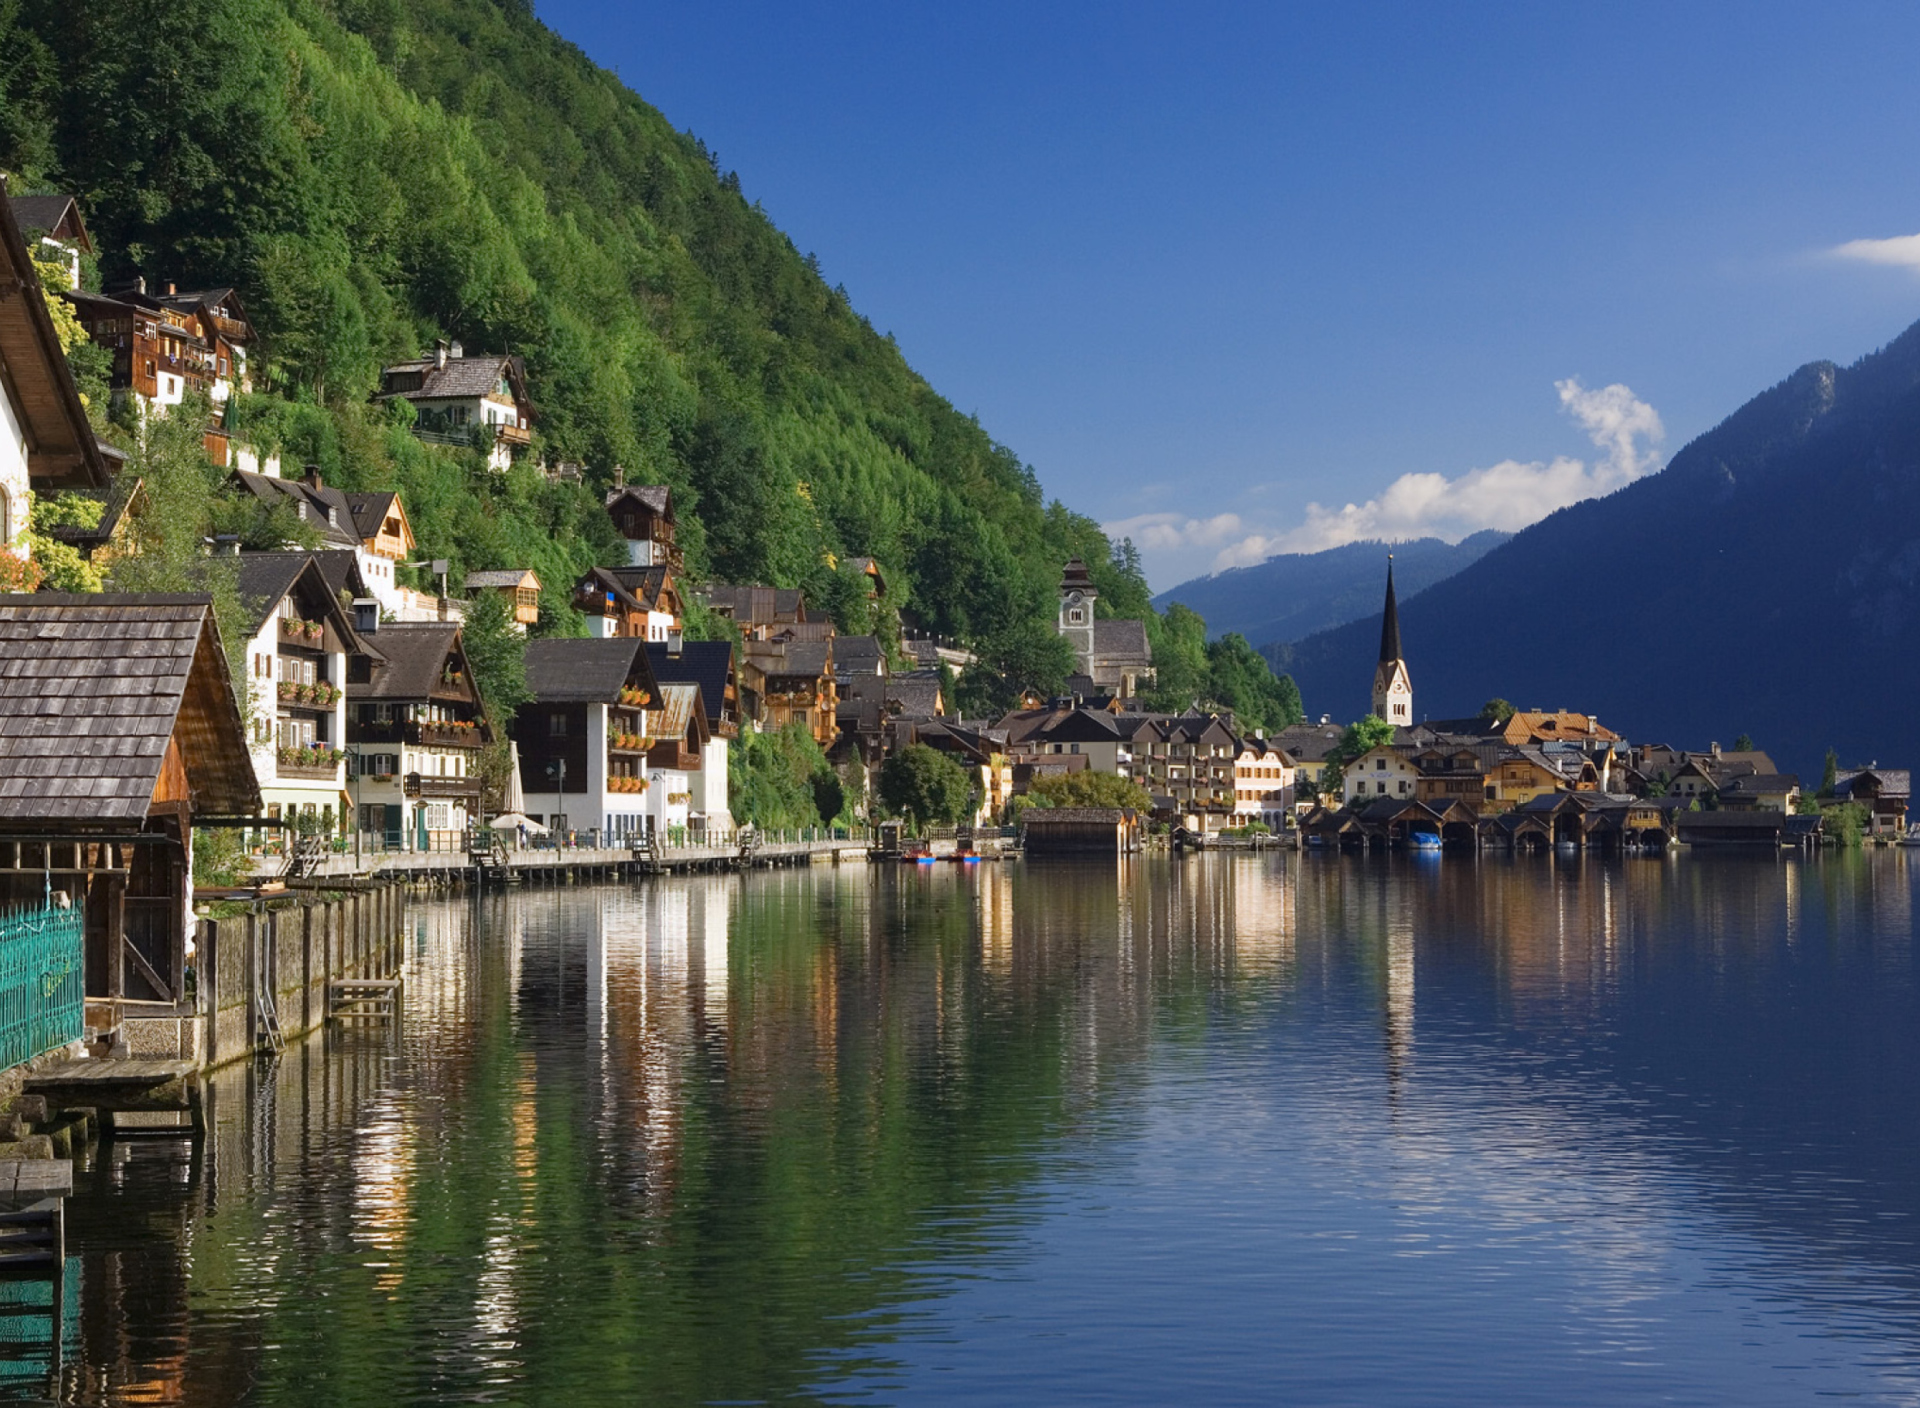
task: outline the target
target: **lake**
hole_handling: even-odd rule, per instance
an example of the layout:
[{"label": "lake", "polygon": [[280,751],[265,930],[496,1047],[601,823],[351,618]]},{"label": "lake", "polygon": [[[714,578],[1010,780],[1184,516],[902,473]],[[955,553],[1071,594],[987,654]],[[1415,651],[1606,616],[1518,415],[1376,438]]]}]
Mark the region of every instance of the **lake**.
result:
[{"label": "lake", "polygon": [[82,1179],[69,1208],[69,1250],[81,1268],[68,1316],[68,1393],[81,1404],[828,1403],[1795,1404],[1834,1394],[1873,1404],[1920,1402],[1920,1029],[1913,928],[1915,875],[1904,851],[1820,857],[1347,857],[1275,853],[1122,861],[788,871],[426,901],[412,909],[401,1029],[328,1035],[212,1078],[205,1143],[121,1142]]}]

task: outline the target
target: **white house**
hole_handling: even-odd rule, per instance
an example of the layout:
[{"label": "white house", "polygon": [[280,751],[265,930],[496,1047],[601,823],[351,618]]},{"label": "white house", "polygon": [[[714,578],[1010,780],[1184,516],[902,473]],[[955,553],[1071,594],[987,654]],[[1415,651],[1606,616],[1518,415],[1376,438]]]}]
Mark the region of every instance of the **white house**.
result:
[{"label": "white house", "polygon": [[1421,774],[1412,759],[1394,746],[1384,744],[1372,748],[1348,764],[1343,775],[1343,801],[1350,806],[1362,806],[1385,797],[1411,799],[1416,796],[1416,784]]},{"label": "white house", "polygon": [[510,732],[519,746],[522,785],[529,815],[551,827],[572,832],[595,831],[615,845],[649,828],[649,818],[671,813],[665,799],[649,797],[654,785],[649,755],[668,734],[662,692],[650,668],[645,642],[632,636],[607,639],[537,639],[528,641],[525,678],[532,697],[515,715]]},{"label": "white house", "polygon": [[490,467],[502,471],[510,466],[513,455],[531,444],[532,409],[527,396],[522,359],[500,354],[466,355],[460,343],[438,343],[432,355],[383,368],[380,401],[405,400],[415,408],[414,435],[427,442],[460,445],[484,441]]},{"label": "white house", "polygon": [[351,804],[345,785],[346,695],[349,657],[359,649],[355,633],[313,556],[304,552],[247,553],[238,558],[240,596],[250,611],[254,630],[245,654],[248,736],[267,818],[305,818],[304,825],[332,835],[345,828]]},{"label": "white house", "polygon": [[1296,769],[1288,755],[1265,738],[1250,734],[1242,740],[1234,762],[1235,797],[1234,824],[1243,826],[1256,821],[1264,823],[1278,833],[1294,806]]}]

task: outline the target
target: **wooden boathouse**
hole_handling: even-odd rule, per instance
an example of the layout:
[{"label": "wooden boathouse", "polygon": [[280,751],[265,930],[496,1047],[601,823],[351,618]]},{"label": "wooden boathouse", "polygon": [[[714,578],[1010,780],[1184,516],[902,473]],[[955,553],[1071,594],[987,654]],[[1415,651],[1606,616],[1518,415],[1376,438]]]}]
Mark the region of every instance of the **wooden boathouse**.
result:
[{"label": "wooden boathouse", "polygon": [[1142,827],[1140,813],[1132,809],[1102,808],[1038,808],[1027,811],[1022,821],[1023,845],[1029,855],[1061,855],[1130,854],[1141,850]]}]

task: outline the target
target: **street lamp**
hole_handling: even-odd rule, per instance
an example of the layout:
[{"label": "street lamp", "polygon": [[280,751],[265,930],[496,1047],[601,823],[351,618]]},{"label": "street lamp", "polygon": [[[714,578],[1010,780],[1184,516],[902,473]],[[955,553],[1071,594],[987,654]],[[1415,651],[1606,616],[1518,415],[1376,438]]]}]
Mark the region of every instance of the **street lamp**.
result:
[{"label": "street lamp", "polygon": [[555,792],[556,804],[552,820],[558,846],[557,832],[563,819],[562,815],[565,769],[565,761],[563,757],[550,763],[547,768],[548,775],[555,779]]}]

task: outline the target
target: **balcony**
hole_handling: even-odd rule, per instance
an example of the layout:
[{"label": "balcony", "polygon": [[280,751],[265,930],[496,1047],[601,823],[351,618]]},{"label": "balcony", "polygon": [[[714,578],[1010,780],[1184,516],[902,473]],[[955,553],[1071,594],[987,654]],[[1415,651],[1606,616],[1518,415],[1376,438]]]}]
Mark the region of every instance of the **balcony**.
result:
[{"label": "balcony", "polygon": [[655,747],[656,741],[653,737],[643,734],[632,734],[616,731],[609,734],[608,743],[609,753],[624,756],[637,756],[646,754]]},{"label": "balcony", "polygon": [[495,427],[498,443],[524,448],[531,445],[531,432],[529,428],[513,424],[500,424]]},{"label": "balcony", "polygon": [[281,779],[300,780],[338,781],[340,776],[340,767],[345,755],[340,750],[323,747],[306,748],[282,747],[276,750],[276,776]]},{"label": "balcony", "polygon": [[290,681],[282,681],[276,686],[278,702],[282,709],[298,709],[319,712],[330,712],[342,694],[338,687],[325,683],[311,685],[297,684]]},{"label": "balcony", "polygon": [[324,648],[325,630],[323,622],[283,616],[280,621],[280,638],[283,642],[318,650]]},{"label": "balcony", "polygon": [[651,767],[677,771],[691,771],[700,768],[700,756],[698,750],[689,748],[679,742],[659,743],[648,755],[648,762]]},{"label": "balcony", "polygon": [[476,777],[457,778],[428,776],[416,772],[406,774],[404,790],[407,797],[425,799],[477,799],[480,791],[480,780]]},{"label": "balcony", "polygon": [[411,724],[408,729],[408,741],[421,746],[478,749],[485,745],[485,740],[476,724],[466,722],[438,721]]}]

